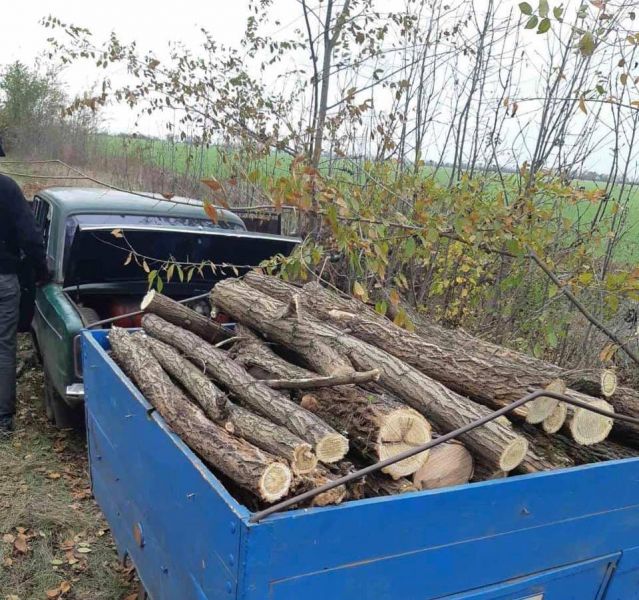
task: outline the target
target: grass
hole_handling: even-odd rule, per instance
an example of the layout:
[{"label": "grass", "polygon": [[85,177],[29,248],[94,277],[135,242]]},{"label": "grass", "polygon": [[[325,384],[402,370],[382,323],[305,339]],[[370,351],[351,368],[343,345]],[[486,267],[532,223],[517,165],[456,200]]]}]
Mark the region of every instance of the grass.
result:
[{"label": "grass", "polygon": [[84,433],[55,430],[47,421],[42,408],[42,374],[36,367],[23,375],[19,386],[18,429],[12,441],[0,442],[0,600],[39,600],[51,597],[73,600],[117,600],[134,597],[135,587],[131,572],[120,565],[108,527],[90,493]]}]

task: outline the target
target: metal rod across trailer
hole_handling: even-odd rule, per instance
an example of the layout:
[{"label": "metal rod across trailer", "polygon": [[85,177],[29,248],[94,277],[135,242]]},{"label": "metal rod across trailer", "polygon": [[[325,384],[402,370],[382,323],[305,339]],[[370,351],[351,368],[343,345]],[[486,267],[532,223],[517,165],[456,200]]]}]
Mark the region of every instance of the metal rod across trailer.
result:
[{"label": "metal rod across trailer", "polygon": [[[275,514],[253,513],[236,501],[201,461],[174,434],[109,357],[106,331],[83,332],[88,439],[93,491],[111,527],[120,555],[132,559],[152,600],[272,599],[277,600],[360,600],[639,600],[639,459],[630,459],[436,490],[350,502],[334,507],[292,510]],[[533,393],[507,408],[513,408],[535,397]]]}]

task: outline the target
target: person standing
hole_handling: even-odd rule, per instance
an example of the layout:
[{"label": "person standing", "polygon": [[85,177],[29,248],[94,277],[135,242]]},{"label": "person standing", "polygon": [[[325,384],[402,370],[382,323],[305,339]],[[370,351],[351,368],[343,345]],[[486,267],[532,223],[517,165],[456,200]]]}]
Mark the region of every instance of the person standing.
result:
[{"label": "person standing", "polygon": [[[9,177],[0,174],[0,437],[5,437],[13,431],[16,399],[16,368],[17,336],[20,308],[20,286],[17,274],[21,260],[26,260],[34,271],[36,285],[48,282],[48,273],[42,233],[36,223],[30,207],[17,183]],[[0,155],[4,154],[0,145]]]}]

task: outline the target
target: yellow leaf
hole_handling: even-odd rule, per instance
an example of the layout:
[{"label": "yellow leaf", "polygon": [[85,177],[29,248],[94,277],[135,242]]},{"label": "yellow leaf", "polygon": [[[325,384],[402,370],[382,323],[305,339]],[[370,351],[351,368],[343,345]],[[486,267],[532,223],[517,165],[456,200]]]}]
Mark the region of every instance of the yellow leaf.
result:
[{"label": "yellow leaf", "polygon": [[628,74],[626,73],[622,73],[620,76],[620,80],[621,84],[625,86],[627,83],[628,78]]},{"label": "yellow leaf", "polygon": [[585,114],[587,114],[587,109],[586,107],[584,95],[582,94],[579,99],[579,109]]},{"label": "yellow leaf", "polygon": [[112,235],[117,238],[123,238],[124,236],[124,235],[121,229],[118,228],[111,231],[111,235]]},{"label": "yellow leaf", "polygon": [[359,282],[355,282],[353,286],[353,293],[354,297],[355,297],[363,302],[368,302],[368,295],[366,291],[363,287]]},{"label": "yellow leaf", "polygon": [[14,543],[14,547],[18,552],[23,554],[27,553],[28,549],[27,540],[26,535],[22,533],[19,533]]},{"label": "yellow leaf", "polygon": [[144,260],[142,265],[144,270],[146,273],[150,273],[151,270],[150,269],[146,261],[147,260]]},{"label": "yellow leaf", "polygon": [[618,348],[616,344],[609,342],[602,350],[599,357],[602,362],[608,362],[612,359]]},{"label": "yellow leaf", "polygon": [[398,306],[401,300],[400,296],[396,289],[392,289],[389,295],[389,299],[390,301],[393,306]]},{"label": "yellow leaf", "polygon": [[124,263],[125,266],[131,263],[133,255],[133,254],[134,253],[130,252],[127,258]]},{"label": "yellow leaf", "polygon": [[61,478],[61,474],[57,472],[49,472],[47,476],[49,479],[56,480]]}]

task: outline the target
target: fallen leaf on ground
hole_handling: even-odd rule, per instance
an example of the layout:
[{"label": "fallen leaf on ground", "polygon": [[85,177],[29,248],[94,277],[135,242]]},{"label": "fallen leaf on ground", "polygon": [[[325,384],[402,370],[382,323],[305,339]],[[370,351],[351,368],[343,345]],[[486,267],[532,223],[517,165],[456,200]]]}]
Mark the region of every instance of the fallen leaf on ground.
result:
[{"label": "fallen leaf on ground", "polygon": [[27,537],[23,533],[19,533],[14,543],[14,548],[20,553],[24,554],[28,552]]}]

